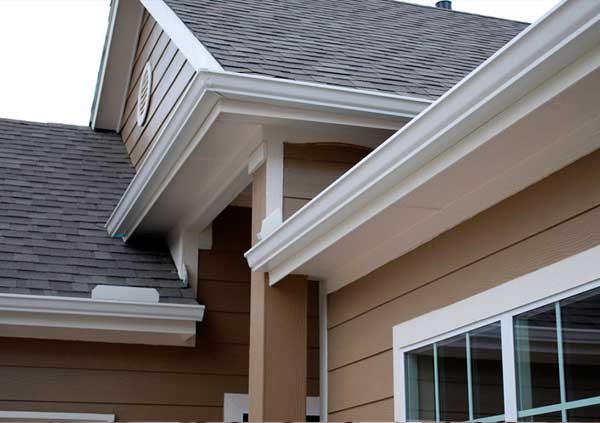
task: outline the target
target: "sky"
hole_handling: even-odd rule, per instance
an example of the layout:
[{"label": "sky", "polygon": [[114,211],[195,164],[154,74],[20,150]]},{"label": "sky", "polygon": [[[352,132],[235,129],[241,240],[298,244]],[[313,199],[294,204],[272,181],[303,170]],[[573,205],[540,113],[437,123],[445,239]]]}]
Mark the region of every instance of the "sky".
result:
[{"label": "sky", "polygon": [[[560,2],[558,0],[452,0],[452,6],[453,10],[498,17],[526,22],[534,22],[553,7]],[[434,5],[437,0],[402,0],[407,2],[429,6]]]},{"label": "sky", "polygon": [[[109,0],[0,0],[0,34],[2,59],[0,69],[0,117],[36,121],[88,125],[90,113],[108,21]],[[453,0],[453,9],[468,12],[529,22],[533,22],[557,4],[559,0]],[[405,0],[414,3],[432,6],[436,0]]]}]

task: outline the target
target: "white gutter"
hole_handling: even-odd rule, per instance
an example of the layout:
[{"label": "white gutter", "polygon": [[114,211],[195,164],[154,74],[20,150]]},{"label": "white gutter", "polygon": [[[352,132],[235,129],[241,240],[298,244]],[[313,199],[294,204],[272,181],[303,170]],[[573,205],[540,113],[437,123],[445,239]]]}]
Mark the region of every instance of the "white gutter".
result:
[{"label": "white gutter", "polygon": [[409,178],[425,165],[442,154],[521,97],[598,44],[600,27],[599,23],[600,3],[583,0],[570,0],[560,4],[542,20],[525,31],[490,58],[420,115],[399,131],[285,222],[276,230],[249,250],[245,255],[253,271],[270,272],[270,283],[275,283],[396,202],[409,191]]},{"label": "white gutter", "polygon": [[404,117],[413,118],[431,104],[431,100],[420,98],[374,91],[356,89],[324,84],[275,78],[266,76],[242,74],[231,72],[203,72],[207,79],[209,89],[221,93],[224,97],[256,101],[262,103],[282,103],[294,107],[364,113],[393,117]]},{"label": "white gutter", "polygon": [[197,73],[177,107],[176,111],[151,147],[139,170],[126,190],[106,224],[110,236],[127,238],[131,235],[192,152],[202,140],[202,136],[221,112],[218,102],[223,98],[241,100],[254,104],[258,103],[306,110],[350,114],[359,118],[367,116],[389,119],[412,118],[432,103],[428,100],[377,92],[352,89],[328,85],[225,72],[202,71]]},{"label": "white gutter", "polygon": [[0,294],[0,332],[5,336],[81,340],[87,341],[171,345],[192,345],[197,321],[203,321],[204,305],[195,305],[160,303],[146,303],[127,301],[116,301],[79,298],[9,294]]}]

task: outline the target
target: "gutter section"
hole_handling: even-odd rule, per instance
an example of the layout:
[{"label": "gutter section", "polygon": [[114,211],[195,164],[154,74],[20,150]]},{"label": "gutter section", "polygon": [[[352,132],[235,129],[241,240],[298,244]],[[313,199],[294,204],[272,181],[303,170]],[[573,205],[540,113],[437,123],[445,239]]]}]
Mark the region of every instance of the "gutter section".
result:
[{"label": "gutter section", "polygon": [[194,342],[196,322],[202,321],[205,307],[201,305],[192,305],[161,303],[148,303],[100,300],[80,298],[8,294],[0,294],[0,328],[3,336],[121,343],[192,346]]}]

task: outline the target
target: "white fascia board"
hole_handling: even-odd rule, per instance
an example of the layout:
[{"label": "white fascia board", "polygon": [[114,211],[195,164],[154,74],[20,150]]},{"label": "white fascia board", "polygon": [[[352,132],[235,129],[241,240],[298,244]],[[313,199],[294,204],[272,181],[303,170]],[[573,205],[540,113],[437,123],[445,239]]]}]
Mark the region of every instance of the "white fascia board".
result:
[{"label": "white fascia board", "polygon": [[[573,0],[562,3],[535,25],[529,28],[489,59],[421,114],[404,127],[290,218],[268,237],[260,241],[245,255],[252,270],[270,273],[271,284],[275,283],[398,200],[398,196],[390,196],[384,201],[380,201],[391,188],[399,186],[418,170],[450,149],[471,133],[594,47],[598,41],[600,3],[581,0]],[[378,207],[366,207],[367,203]]]},{"label": "white fascia board", "polygon": [[129,85],[129,81],[135,55],[143,13],[143,9],[137,1],[119,0],[114,0],[111,5],[108,28],[98,76],[97,84],[90,119],[90,126],[95,129],[119,130],[120,123]]},{"label": "white fascia board", "polygon": [[110,47],[115,27],[115,23],[119,1],[120,0],[113,0],[110,6],[109,19],[104,47],[102,54],[97,80],[95,93],[93,101],[90,119],[90,125],[92,129],[96,129],[96,121],[98,116],[101,93],[103,88],[107,65],[109,54],[110,56]]},{"label": "white fascia board", "polygon": [[[127,239],[135,230],[192,152],[196,148],[224,108],[224,97],[245,100],[237,103],[239,107],[245,107],[244,114],[257,115],[261,110],[256,104],[276,104],[313,111],[318,109],[334,113],[376,116],[398,119],[415,116],[432,103],[427,100],[369,91],[342,88],[321,84],[308,83],[226,72],[203,72],[197,73],[179,103],[175,112],[150,148],[139,169],[105,225],[110,235]],[[230,171],[237,172],[237,168]]]},{"label": "white fascia board", "polygon": [[266,76],[242,74],[231,72],[206,72],[209,87],[226,98],[240,99],[266,104],[284,104],[291,107],[308,108],[315,110],[335,110],[341,112],[345,111],[360,114],[370,114],[382,116],[414,118],[432,103],[433,100],[374,91],[355,89],[331,85],[274,78]]},{"label": "white fascia board", "polygon": [[0,422],[67,422],[71,421],[78,422],[115,422],[115,414],[80,413],[43,412],[19,411],[0,411]]},{"label": "white fascia board", "polygon": [[222,67],[201,42],[197,38],[192,32],[163,0],[140,0],[143,5],[190,63],[197,71],[202,70],[223,71]]},{"label": "white fascia board", "polygon": [[0,294],[0,326],[5,336],[63,339],[125,343],[141,343],[175,345],[189,345],[189,340],[194,338],[196,322],[202,321],[204,313],[204,305],[196,305],[161,303],[147,303],[62,297],[9,294]]}]

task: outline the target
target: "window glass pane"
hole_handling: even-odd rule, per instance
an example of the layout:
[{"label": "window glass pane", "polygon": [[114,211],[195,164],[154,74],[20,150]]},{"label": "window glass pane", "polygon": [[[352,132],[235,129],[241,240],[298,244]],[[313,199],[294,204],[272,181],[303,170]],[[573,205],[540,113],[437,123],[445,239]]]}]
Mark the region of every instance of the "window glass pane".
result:
[{"label": "window glass pane", "polygon": [[586,421],[596,422],[600,421],[600,405],[594,405],[592,406],[584,407],[575,409],[567,410],[567,420],[570,422],[588,422]]},{"label": "window glass pane", "polygon": [[433,352],[433,345],[410,352],[406,357],[406,394],[407,416],[408,420],[435,421],[435,415],[434,371]]},{"label": "window glass pane", "polygon": [[501,333],[500,323],[495,323],[471,332],[469,335],[470,339],[471,355],[473,403],[473,415],[474,419],[492,416],[501,415],[504,413],[502,364]]},{"label": "window glass pane", "polygon": [[600,395],[600,294],[598,289],[561,302],[561,317],[566,386],[567,401],[578,400]]},{"label": "window glass pane", "polygon": [[468,407],[467,359],[466,358],[466,346],[465,335],[437,343],[438,362],[439,388],[440,421],[462,421],[469,420]]},{"label": "window glass pane", "polygon": [[558,365],[556,327],[556,318],[555,305],[551,304],[516,316],[514,322],[517,377],[518,398],[519,410],[523,410],[560,403],[560,395]]},{"label": "window glass pane", "polygon": [[551,413],[541,414],[534,416],[527,417],[523,418],[519,418],[520,423],[521,422],[561,422],[562,420],[561,413],[559,412],[553,412]]}]

